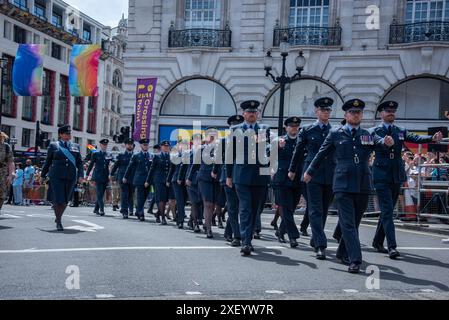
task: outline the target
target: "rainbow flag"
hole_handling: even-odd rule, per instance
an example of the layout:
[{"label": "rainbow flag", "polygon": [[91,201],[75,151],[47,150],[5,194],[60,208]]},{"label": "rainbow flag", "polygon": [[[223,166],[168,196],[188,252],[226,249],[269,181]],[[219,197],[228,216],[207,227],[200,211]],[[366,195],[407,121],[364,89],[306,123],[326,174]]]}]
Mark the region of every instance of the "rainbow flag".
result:
[{"label": "rainbow flag", "polygon": [[87,149],[93,153],[99,152],[98,151],[93,145],[89,144],[88,146],[87,144]]},{"label": "rainbow flag", "polygon": [[21,44],[18,48],[14,64],[12,77],[13,81],[13,89],[16,96],[42,96],[43,58],[45,54],[45,45],[25,44]]},{"label": "rainbow flag", "polygon": [[70,63],[69,82],[71,95],[76,97],[93,96],[98,96],[98,71],[99,59],[102,53],[101,49],[99,45],[73,45]]}]

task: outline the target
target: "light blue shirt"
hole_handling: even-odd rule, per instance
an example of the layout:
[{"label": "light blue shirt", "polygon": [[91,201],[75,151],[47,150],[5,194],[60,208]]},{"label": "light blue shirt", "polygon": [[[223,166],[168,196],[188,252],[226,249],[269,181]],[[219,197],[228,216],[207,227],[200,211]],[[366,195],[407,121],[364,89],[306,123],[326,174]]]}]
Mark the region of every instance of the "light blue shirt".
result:
[{"label": "light blue shirt", "polygon": [[324,127],[330,127],[329,122],[328,124],[324,124],[324,123],[318,120],[317,120],[316,124],[318,124],[322,130],[323,128]]},{"label": "light blue shirt", "polygon": [[355,129],[357,130],[361,127],[357,126],[359,127],[355,127],[349,124],[346,124],[344,127],[345,129],[349,131],[349,133],[353,134],[352,133],[352,129],[356,128]]},{"label": "light blue shirt", "polygon": [[32,184],[34,182],[34,178],[35,170],[33,166],[29,166],[25,168],[24,173],[24,178],[26,183],[30,182],[30,180]]},{"label": "light blue shirt", "polygon": [[15,174],[16,174],[15,178],[13,182],[13,186],[19,186],[23,185],[24,171],[21,169],[17,169]]}]

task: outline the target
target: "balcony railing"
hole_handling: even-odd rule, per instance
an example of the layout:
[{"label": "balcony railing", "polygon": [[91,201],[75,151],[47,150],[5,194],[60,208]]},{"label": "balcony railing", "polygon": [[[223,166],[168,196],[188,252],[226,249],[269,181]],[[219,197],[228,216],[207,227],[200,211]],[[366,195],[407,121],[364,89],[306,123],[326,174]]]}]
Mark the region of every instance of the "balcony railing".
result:
[{"label": "balcony railing", "polygon": [[201,28],[179,30],[175,30],[172,28],[169,32],[169,47],[172,48],[195,47],[206,47],[223,48],[227,48],[231,47],[231,38],[232,32],[228,29],[221,30],[217,29],[199,29]]},{"label": "balcony railing", "polygon": [[408,24],[392,24],[390,27],[390,44],[400,44],[422,42],[430,41],[445,42],[449,42],[449,22],[439,21],[431,21],[429,22],[423,22]]},{"label": "balcony railing", "polygon": [[341,37],[342,29],[340,26],[332,27],[301,26],[300,27],[284,28],[274,28],[274,36],[273,43],[274,47],[278,47],[285,36],[286,36],[289,43],[294,46],[341,46]]}]

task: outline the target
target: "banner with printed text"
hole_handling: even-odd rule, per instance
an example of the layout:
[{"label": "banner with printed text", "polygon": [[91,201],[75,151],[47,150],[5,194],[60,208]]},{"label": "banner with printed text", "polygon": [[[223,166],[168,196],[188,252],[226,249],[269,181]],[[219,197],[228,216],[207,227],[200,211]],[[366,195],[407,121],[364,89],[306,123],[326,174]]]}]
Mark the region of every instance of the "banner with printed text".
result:
[{"label": "banner with printed text", "polygon": [[149,139],[154,98],[156,92],[157,78],[149,78],[145,79],[137,79],[136,100],[135,125],[135,130],[133,134],[134,141],[139,141],[142,139]]}]

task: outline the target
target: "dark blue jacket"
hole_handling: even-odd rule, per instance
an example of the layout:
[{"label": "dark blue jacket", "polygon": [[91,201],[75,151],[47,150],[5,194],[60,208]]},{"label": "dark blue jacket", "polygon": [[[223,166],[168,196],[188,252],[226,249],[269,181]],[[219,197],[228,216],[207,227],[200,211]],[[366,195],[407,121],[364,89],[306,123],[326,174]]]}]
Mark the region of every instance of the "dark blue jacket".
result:
[{"label": "dark blue jacket", "polygon": [[[116,176],[116,180],[120,182],[121,183],[125,175],[125,174],[130,162],[133,155],[133,152],[129,152],[125,151],[125,152],[121,153],[118,155],[116,160],[111,171],[111,176],[117,175]],[[132,173],[132,177],[129,179],[131,180],[134,178]]]},{"label": "dark blue jacket", "polygon": [[150,184],[166,184],[171,164],[170,155],[169,153],[162,153],[154,156],[146,181]]},{"label": "dark blue jacket", "polygon": [[[432,136],[419,136],[409,132],[404,128],[392,125],[392,136],[395,142],[394,146],[390,148],[380,147],[375,147],[375,160],[373,166],[373,177],[374,183],[391,183],[400,184],[406,181],[405,165],[402,156],[402,151],[404,142],[409,142],[421,144],[432,142]],[[384,138],[388,134],[388,131],[384,125],[380,124],[379,126],[370,129],[371,134]]]},{"label": "dark blue jacket", "polygon": [[357,193],[368,194],[373,190],[372,181],[372,175],[369,166],[370,156],[374,150],[375,146],[379,146],[383,145],[383,139],[375,135],[373,135],[367,130],[359,128],[354,139],[350,132],[344,127],[331,130],[318,153],[315,157],[306,172],[313,177],[319,172],[319,168],[326,157],[335,156],[337,161],[333,183],[333,191],[336,193],[340,192],[349,193]]},{"label": "dark blue jacket", "polygon": [[148,152],[146,158],[142,151],[138,153],[133,155],[130,162],[125,174],[124,178],[128,180],[128,182],[132,182],[133,185],[137,186],[141,186],[145,184],[150,168],[152,161],[153,155]]},{"label": "dark blue jacket", "polygon": [[74,157],[76,161],[76,167],[68,160],[64,154],[60,149],[64,147],[61,141],[56,142],[52,142],[49,146],[47,153],[46,161],[42,170],[41,177],[46,178],[48,174],[50,179],[59,179],[72,181],[84,177],[84,171],[82,159],[79,144],[69,143],[68,148],[70,152]]},{"label": "dark blue jacket", "polygon": [[[238,184],[250,186],[268,186],[270,181],[270,173],[261,175],[261,170],[270,166],[262,162],[258,155],[260,153],[266,157],[263,161],[265,162],[266,158],[269,158],[269,153],[270,135],[269,126],[257,123],[254,130],[256,134],[261,133],[265,131],[267,140],[266,144],[259,144],[259,142],[255,142],[249,141],[250,137],[245,136],[240,139],[233,137],[233,143],[230,143],[227,147],[226,154],[227,158],[232,157],[232,164],[226,164],[226,172],[227,178],[232,178],[234,184]],[[249,129],[245,123],[244,123],[231,127],[232,132],[245,133]],[[238,156],[236,154],[241,147],[243,147],[243,154]],[[255,144],[255,148],[251,150],[249,147],[250,142]],[[267,148],[260,152],[259,153],[259,148]],[[240,156],[241,160],[240,163],[236,163]],[[255,163],[250,162],[255,161]]]},{"label": "dark blue jacket", "polygon": [[[329,132],[323,132],[318,122],[303,128],[299,133],[297,143],[289,170],[291,172],[298,172],[298,166],[302,167],[299,171],[302,179],[305,172],[316,155],[319,151]],[[313,177],[312,182],[315,183],[327,185],[332,185],[333,181],[333,176],[336,164],[335,157],[331,156],[326,156],[323,161],[318,170]]]},{"label": "dark blue jacket", "polygon": [[[215,145],[215,147],[210,147],[207,145],[203,145],[201,149],[197,151],[193,158],[201,157],[201,164],[197,163],[194,163],[190,171],[189,169],[187,180],[191,180],[196,172],[197,174],[197,178],[199,181],[214,182],[218,182],[218,179],[212,178],[212,173],[215,165],[214,161],[216,149],[214,149],[219,145]],[[206,154],[207,151],[210,154]],[[203,160],[207,160],[207,162]]]},{"label": "dark blue jacket", "polygon": [[296,166],[296,178],[292,181],[288,176],[288,174],[294,151],[298,140],[296,139],[291,139],[286,135],[280,138],[285,140],[286,144],[284,148],[278,147],[278,168],[271,180],[271,184],[276,187],[289,187],[300,188],[301,183],[301,179],[302,167],[300,164]]},{"label": "dark blue jacket", "polygon": [[113,159],[111,154],[107,152],[103,152],[99,151],[100,152],[93,153],[90,162],[86,175],[89,176],[89,175],[95,165],[92,180],[98,183],[108,183],[109,179],[109,165]]}]

